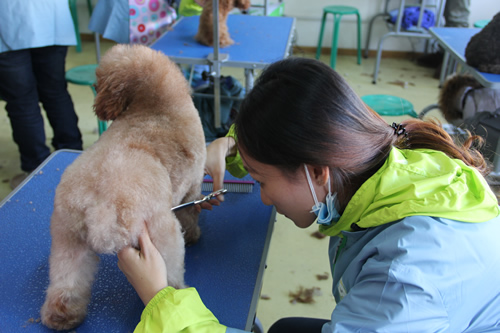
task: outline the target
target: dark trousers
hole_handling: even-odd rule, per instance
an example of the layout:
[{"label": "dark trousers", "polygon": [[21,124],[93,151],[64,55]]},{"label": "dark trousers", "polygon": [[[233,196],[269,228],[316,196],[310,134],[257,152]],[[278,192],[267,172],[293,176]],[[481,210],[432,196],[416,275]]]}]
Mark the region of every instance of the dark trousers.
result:
[{"label": "dark trousers", "polygon": [[67,52],[67,46],[50,46],[46,47],[27,49],[0,53],[0,95],[6,102],[6,108],[11,124],[14,141],[18,146],[21,157],[21,169],[27,172],[32,171],[50,155],[50,150],[47,146],[44,128],[44,123],[39,104],[41,102],[53,131],[52,145],[56,150],[65,148],[82,150],[81,134],[77,124],[78,118],[75,112],[72,100],[67,90],[67,83],[65,79],[65,60]]},{"label": "dark trousers", "polygon": [[288,318],[283,318],[274,323],[268,331],[267,333],[316,333],[314,332],[321,333],[322,327],[325,323],[329,322],[329,320],[323,319],[310,318],[298,317],[290,317]]}]

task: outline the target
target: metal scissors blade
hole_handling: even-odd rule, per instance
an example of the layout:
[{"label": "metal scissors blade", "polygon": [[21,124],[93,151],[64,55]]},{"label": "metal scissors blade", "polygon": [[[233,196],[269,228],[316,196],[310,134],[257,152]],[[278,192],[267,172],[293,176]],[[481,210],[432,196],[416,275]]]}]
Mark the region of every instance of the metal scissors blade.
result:
[{"label": "metal scissors blade", "polygon": [[225,194],[229,190],[225,189],[220,189],[220,190],[212,192],[201,199],[188,202],[171,208],[171,211],[176,211],[180,209],[205,202],[210,200],[221,194]]}]

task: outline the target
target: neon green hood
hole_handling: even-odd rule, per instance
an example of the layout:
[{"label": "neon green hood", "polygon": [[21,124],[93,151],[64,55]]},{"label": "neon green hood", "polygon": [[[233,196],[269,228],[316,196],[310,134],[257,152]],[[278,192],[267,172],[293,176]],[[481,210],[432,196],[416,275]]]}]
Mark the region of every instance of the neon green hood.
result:
[{"label": "neon green hood", "polygon": [[499,215],[498,200],[485,180],[476,169],[468,166],[460,160],[450,158],[445,154],[438,151],[422,149],[414,150],[401,150],[393,148],[383,166],[358,189],[347,206],[339,221],[328,226],[320,225],[320,232],[330,236],[339,236],[341,231],[352,231],[350,226],[355,223],[362,228],[373,227],[396,221],[408,216],[419,215],[438,217],[467,222],[485,222]]}]

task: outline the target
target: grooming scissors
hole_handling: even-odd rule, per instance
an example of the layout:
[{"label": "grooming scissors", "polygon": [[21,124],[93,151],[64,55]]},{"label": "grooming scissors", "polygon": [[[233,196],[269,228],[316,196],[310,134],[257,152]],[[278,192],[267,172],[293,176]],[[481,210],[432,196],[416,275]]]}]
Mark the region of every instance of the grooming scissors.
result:
[{"label": "grooming scissors", "polygon": [[221,189],[219,190],[211,193],[202,198],[203,199],[191,201],[171,208],[171,211],[176,211],[193,205],[200,204],[202,203],[210,200],[221,194],[225,194],[229,191],[226,189]]}]

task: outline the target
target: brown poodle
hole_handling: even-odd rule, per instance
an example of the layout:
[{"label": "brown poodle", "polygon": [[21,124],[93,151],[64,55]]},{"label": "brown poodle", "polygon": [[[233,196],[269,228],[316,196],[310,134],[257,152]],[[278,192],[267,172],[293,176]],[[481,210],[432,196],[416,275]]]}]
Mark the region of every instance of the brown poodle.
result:
[{"label": "brown poodle", "polygon": [[[222,48],[234,44],[234,42],[230,37],[227,25],[227,17],[229,12],[234,8],[238,8],[241,10],[246,10],[250,8],[251,2],[250,0],[219,0],[219,44]],[[208,46],[212,46],[214,42],[213,37],[213,0],[206,0],[204,4],[199,23],[198,31],[194,38],[200,43]]]},{"label": "brown poodle", "polygon": [[450,123],[462,122],[464,118],[463,112],[464,102],[464,98],[467,93],[471,91],[482,87],[480,83],[475,78],[470,75],[453,75],[446,80],[439,94],[439,107],[442,112],[445,119]]},{"label": "brown poodle", "polygon": [[138,237],[146,224],[153,242],[162,255],[167,265],[169,286],[184,288],[184,265],[185,243],[195,242],[199,239],[198,214],[193,207],[173,213],[171,207],[200,197],[206,155],[205,140],[199,115],[193,104],[188,83],[177,66],[161,53],[140,45],[117,45],[107,52],[97,69],[97,95],[93,109],[101,120],[114,120],[109,128],[96,143],[86,150],[65,171],[56,192],[51,225],[50,283],[41,313],[42,322],[48,327],[60,330],[73,328],[81,323],[85,318],[98,261],[97,253],[114,254],[127,245],[138,247]]},{"label": "brown poodle", "polygon": [[470,74],[456,74],[447,78],[439,94],[439,106],[446,121],[456,126],[461,126],[466,120],[470,120],[480,112],[493,112],[500,108],[500,90],[484,87]]},{"label": "brown poodle", "polygon": [[476,35],[472,36],[466,47],[465,56],[467,64],[480,70],[478,71],[496,74],[500,74],[500,13],[499,11],[486,26],[479,31]]}]

